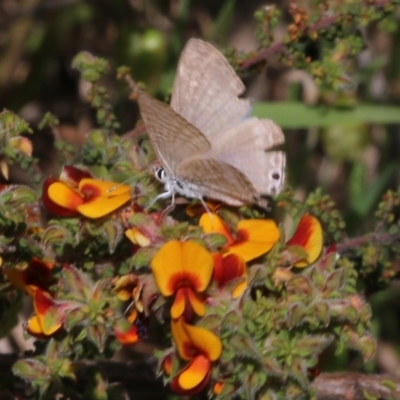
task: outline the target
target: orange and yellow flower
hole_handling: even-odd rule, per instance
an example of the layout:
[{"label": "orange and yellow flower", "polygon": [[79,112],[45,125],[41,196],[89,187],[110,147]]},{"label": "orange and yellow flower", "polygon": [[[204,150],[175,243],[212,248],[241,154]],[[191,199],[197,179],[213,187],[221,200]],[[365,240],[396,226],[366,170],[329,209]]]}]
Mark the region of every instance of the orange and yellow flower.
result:
[{"label": "orange and yellow flower", "polygon": [[169,297],[175,295],[174,301],[171,310],[171,315],[175,320],[184,314],[188,321],[194,313],[202,317],[205,313],[205,307],[199,295],[206,290],[212,277],[213,269],[213,259],[211,255],[205,248],[194,242],[189,240],[184,242],[173,240],[163,245],[151,262],[151,266],[157,286],[163,296]]},{"label": "orange and yellow flower", "polygon": [[222,351],[222,342],[215,334],[203,328],[190,325],[186,323],[183,318],[171,321],[171,330],[176,347],[180,357],[189,363],[171,380],[171,389],[177,392],[192,395],[201,391],[208,384],[211,374],[212,362],[217,360],[220,356]]},{"label": "orange and yellow flower", "polygon": [[226,237],[227,243],[221,251],[224,255],[229,254],[235,254],[243,258],[246,263],[268,252],[276,244],[279,239],[280,235],[279,229],[274,221],[269,219],[252,219],[239,221],[236,231],[235,238],[222,219],[216,214],[203,213],[199,223],[205,233],[220,233]]},{"label": "orange and yellow flower", "polygon": [[38,288],[37,288],[33,297],[33,302],[35,314],[28,321],[26,329],[28,333],[38,338],[45,338],[53,335],[62,328],[65,317],[63,307],[57,303],[49,293]]},{"label": "orange and yellow flower", "polygon": [[42,201],[46,208],[51,212],[56,215],[64,217],[72,217],[80,214],[89,218],[99,218],[104,216],[117,209],[130,200],[131,196],[129,186],[110,181],[104,181],[93,179],[89,173],[74,167],[66,166],[62,173],[60,179],[50,178],[46,180],[43,186]]},{"label": "orange and yellow flower", "polygon": [[321,224],[318,219],[308,214],[302,216],[294,234],[291,239],[285,243],[289,246],[298,246],[304,249],[307,254],[306,259],[298,260],[293,266],[300,267],[305,267],[315,262],[321,253],[323,245],[323,237]]},{"label": "orange and yellow flower", "polygon": [[50,262],[46,262],[40,259],[33,257],[29,263],[23,268],[9,268],[5,270],[5,274],[13,285],[19,289],[25,290],[29,295],[33,297],[37,289],[47,290],[53,279],[51,272],[54,263]]},{"label": "orange and yellow flower", "polygon": [[124,319],[122,319],[115,324],[113,328],[115,336],[120,343],[124,345],[131,345],[138,342],[140,338],[139,336],[138,329],[136,324],[133,325],[131,321]]},{"label": "orange and yellow flower", "polygon": [[130,310],[129,315],[125,318],[121,319],[114,327],[114,332],[117,339],[122,345],[135,344],[140,338],[137,326],[136,324],[138,316],[144,311],[144,306],[140,298],[142,289],[142,285],[138,277],[133,274],[128,274],[115,279],[113,285],[114,291],[119,299],[123,301],[133,300],[128,309]]}]

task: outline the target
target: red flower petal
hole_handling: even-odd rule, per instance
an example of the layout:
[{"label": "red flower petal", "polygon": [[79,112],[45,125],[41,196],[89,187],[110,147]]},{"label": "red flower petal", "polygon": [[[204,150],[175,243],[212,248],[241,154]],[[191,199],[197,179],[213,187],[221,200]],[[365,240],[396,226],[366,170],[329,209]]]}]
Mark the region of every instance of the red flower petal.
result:
[{"label": "red flower petal", "polygon": [[70,186],[76,188],[77,188],[80,181],[85,178],[92,178],[92,176],[90,172],[85,170],[80,169],[73,166],[64,166],[61,173],[60,178],[60,180],[66,183]]},{"label": "red flower petal", "polygon": [[[214,279],[217,283],[219,288],[223,288],[227,284],[233,280],[239,278],[247,278],[246,264],[242,258],[235,254],[230,254],[223,256],[219,253],[213,253],[214,263]],[[247,285],[247,281],[244,281],[237,284],[232,294],[233,298],[237,298],[245,289]]]}]

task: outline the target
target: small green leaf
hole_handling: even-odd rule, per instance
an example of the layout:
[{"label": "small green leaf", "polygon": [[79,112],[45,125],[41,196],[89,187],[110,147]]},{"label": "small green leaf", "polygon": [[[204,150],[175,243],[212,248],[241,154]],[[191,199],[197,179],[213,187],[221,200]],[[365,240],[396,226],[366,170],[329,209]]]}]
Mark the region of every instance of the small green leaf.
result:
[{"label": "small green leaf", "polygon": [[31,381],[45,378],[50,374],[50,370],[48,366],[42,362],[35,359],[23,359],[25,360],[20,360],[15,363],[13,367],[13,373],[23,379]]}]

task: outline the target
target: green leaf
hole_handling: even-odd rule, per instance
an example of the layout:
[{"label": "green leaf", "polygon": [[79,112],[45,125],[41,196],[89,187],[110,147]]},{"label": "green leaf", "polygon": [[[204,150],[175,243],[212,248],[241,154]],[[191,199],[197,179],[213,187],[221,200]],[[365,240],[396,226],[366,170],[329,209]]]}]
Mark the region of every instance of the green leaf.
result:
[{"label": "green leaf", "polygon": [[13,373],[18,376],[26,380],[33,381],[33,380],[42,379],[50,374],[50,369],[43,363],[35,359],[23,359],[25,360],[20,360],[15,363],[13,367]]},{"label": "green leaf", "polygon": [[380,197],[388,185],[389,181],[396,172],[398,171],[399,167],[398,163],[391,163],[385,167],[385,168],[377,177],[373,182],[358,193],[350,197],[350,208],[360,216],[367,216],[371,211],[373,207],[378,201]]},{"label": "green leaf", "polygon": [[287,312],[287,316],[286,318],[287,324],[290,329],[300,324],[306,320],[304,318],[306,313],[306,309],[304,304],[300,302],[299,302],[292,303]]},{"label": "green leaf", "polygon": [[368,123],[375,123],[388,124],[400,122],[400,107],[370,104],[361,104],[354,107],[345,109],[319,106],[311,106],[298,102],[278,102],[270,103],[262,102],[254,104],[253,115],[258,117],[271,119],[282,128],[287,129],[315,127],[328,127],[341,124]]},{"label": "green leaf", "polygon": [[306,389],[309,383],[307,375],[307,370],[305,361],[301,358],[294,358],[288,367],[288,372],[289,376],[293,377],[301,386],[302,388]]},{"label": "green leaf", "polygon": [[103,225],[103,233],[106,238],[108,238],[108,245],[110,254],[113,254],[118,244],[121,240],[123,236],[122,226],[118,221],[114,220],[107,220]]}]

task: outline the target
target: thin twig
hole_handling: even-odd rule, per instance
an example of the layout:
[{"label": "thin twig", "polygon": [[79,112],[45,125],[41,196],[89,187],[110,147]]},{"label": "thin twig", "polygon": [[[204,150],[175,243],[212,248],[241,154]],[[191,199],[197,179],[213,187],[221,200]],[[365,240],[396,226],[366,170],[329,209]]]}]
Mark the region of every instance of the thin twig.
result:
[{"label": "thin twig", "polygon": [[[240,64],[238,68],[239,71],[245,70],[252,66],[257,64],[273,55],[278,53],[284,51],[286,47],[285,41],[281,41],[274,43],[268,47],[259,51],[251,56]],[[335,24],[339,20],[342,15],[338,13],[327,17],[322,18],[313,24],[309,26],[304,30],[303,35],[307,35],[313,32],[319,31],[327,28]],[[368,7],[374,7],[378,9],[390,4],[390,0],[375,0],[374,4],[368,3]]]},{"label": "thin twig", "polygon": [[349,239],[343,242],[336,245],[336,248],[339,253],[343,253],[352,250],[370,242],[381,244],[392,244],[395,242],[400,240],[400,233],[393,234],[387,233],[377,233],[375,232],[361,237]]}]

